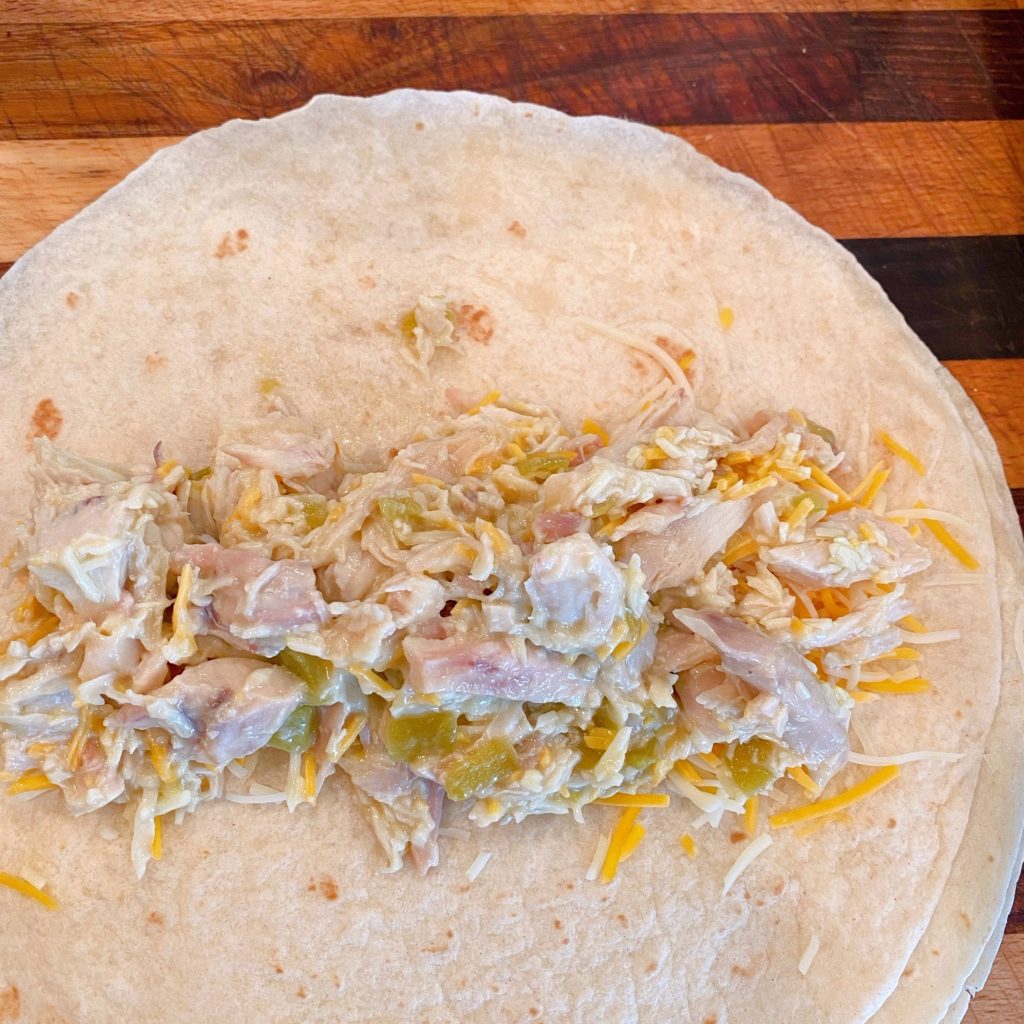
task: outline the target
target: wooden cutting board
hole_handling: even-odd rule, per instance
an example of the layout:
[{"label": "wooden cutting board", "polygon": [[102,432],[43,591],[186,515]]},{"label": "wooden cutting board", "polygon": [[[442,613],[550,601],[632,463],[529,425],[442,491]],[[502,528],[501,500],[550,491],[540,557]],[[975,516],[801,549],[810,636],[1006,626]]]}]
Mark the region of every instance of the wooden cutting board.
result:
[{"label": "wooden cutting board", "polygon": [[[513,0],[175,0],[2,0],[0,15],[0,274],[28,247],[164,144],[232,117],[268,116],[300,104],[317,92],[372,93],[398,86],[476,89],[549,104],[577,114],[604,113],[642,120],[679,135],[719,162],[753,177],[846,244],[880,281],[915,330],[971,393],[996,437],[1019,511],[1024,511],[1024,13],[1018,0]],[[987,987],[968,1010],[967,1021],[1004,1024],[1024,1021],[1024,889],[1019,888],[1002,949]]]}]

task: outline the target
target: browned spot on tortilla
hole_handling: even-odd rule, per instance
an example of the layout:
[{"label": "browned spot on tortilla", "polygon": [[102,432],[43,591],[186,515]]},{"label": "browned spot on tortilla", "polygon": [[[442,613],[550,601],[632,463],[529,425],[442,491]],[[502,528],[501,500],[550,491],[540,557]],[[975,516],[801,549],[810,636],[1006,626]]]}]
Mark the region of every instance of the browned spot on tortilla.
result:
[{"label": "browned spot on tortilla", "polygon": [[901,973],[901,977],[910,977],[914,972],[914,968],[909,966]]},{"label": "browned spot on tortilla", "polygon": [[30,433],[30,438],[45,437],[51,440],[55,439],[59,434],[62,426],[63,418],[58,408],[50,398],[44,398],[38,403],[32,416],[32,427]]},{"label": "browned spot on tortilla", "polygon": [[12,985],[0,991],[0,1022],[13,1022],[20,1020],[20,996],[18,988]]},{"label": "browned spot on tortilla", "polygon": [[371,289],[376,287],[376,279],[370,275],[363,275],[358,278],[359,285],[365,289]]},{"label": "browned spot on tortilla", "polygon": [[973,706],[973,702],[970,698],[966,698],[964,702],[966,706],[971,707]]},{"label": "browned spot on tortilla", "polygon": [[683,356],[686,350],[684,346],[674,340],[660,335],[655,338],[655,344],[669,354],[672,358],[677,360]]},{"label": "browned spot on tortilla", "polygon": [[74,308],[78,305],[79,296],[75,291],[71,291],[66,294],[65,300],[68,307]]},{"label": "browned spot on tortilla", "polygon": [[284,969],[281,965],[277,963],[273,963],[272,965],[276,974],[280,975],[284,973]]},{"label": "browned spot on tortilla", "polygon": [[628,919],[625,914],[621,913],[616,915],[616,918],[623,927],[628,927]]},{"label": "browned spot on tortilla", "polygon": [[954,712],[954,717],[957,719],[962,719],[964,716],[962,710],[958,708]]},{"label": "browned spot on tortilla", "polygon": [[449,947],[446,943],[437,943],[426,946],[421,949],[421,952],[437,954],[447,952]]},{"label": "browned spot on tortilla", "polygon": [[414,126],[415,130],[419,131],[423,131],[425,128],[425,124],[421,121],[417,121]]},{"label": "browned spot on tortilla", "polygon": [[464,894],[470,891],[471,887],[469,884],[463,884],[456,888],[456,891],[461,894]]},{"label": "browned spot on tortilla", "polygon": [[562,944],[564,945],[568,945],[570,941],[568,937],[564,937],[562,940]]},{"label": "browned spot on tortilla", "polygon": [[534,115],[532,111],[525,111],[523,114],[524,118],[528,119],[532,119]]},{"label": "browned spot on tortilla", "polygon": [[758,967],[756,961],[746,965],[734,964],[731,969],[731,973],[735,976],[746,978],[752,977],[756,974]]},{"label": "browned spot on tortilla", "polygon": [[931,951],[933,956],[939,956],[940,954],[940,950],[934,947]]},{"label": "browned spot on tortilla", "polygon": [[149,922],[157,926],[163,926],[165,922],[162,914],[155,910],[148,913],[147,919]]},{"label": "browned spot on tortilla", "polygon": [[990,853],[987,857],[989,863],[995,863],[996,859],[994,855]]},{"label": "browned spot on tortilla", "polygon": [[299,986],[295,994],[300,998],[307,998],[307,992],[304,986]]},{"label": "browned spot on tortilla", "polygon": [[735,831],[730,834],[730,842],[734,844],[744,841],[747,837],[745,832],[741,831]]},{"label": "browned spot on tortilla", "polygon": [[330,977],[332,982],[337,988],[341,989],[341,984],[339,976],[335,973],[332,973]]},{"label": "browned spot on tortilla", "polygon": [[776,882],[773,888],[773,892],[775,896],[780,896],[784,890],[784,881],[780,879],[776,881]]},{"label": "browned spot on tortilla", "polygon": [[657,964],[654,962],[650,962],[646,968],[646,974],[652,974],[656,973],[657,969]]},{"label": "browned spot on tortilla", "polygon": [[508,232],[521,239],[526,237],[527,232],[523,225],[518,220],[513,220],[507,229]]},{"label": "browned spot on tortilla", "polygon": [[315,893],[317,889],[316,883],[317,882],[313,881],[308,884],[307,889],[308,892],[313,892]]},{"label": "browned spot on tortilla", "polygon": [[629,362],[633,369],[641,373],[645,371],[647,367],[642,358],[635,354],[631,353],[629,356]]},{"label": "browned spot on tortilla", "polygon": [[528,1011],[531,1016],[535,1017],[539,1016],[540,1010],[535,1007],[530,1007]]},{"label": "browned spot on tortilla", "polygon": [[249,233],[246,229],[240,228],[233,234],[229,231],[223,235],[214,254],[215,258],[220,259],[240,254],[248,248]]},{"label": "browned spot on tortilla", "polygon": [[718,1024],[718,1019],[716,1015],[713,1015],[706,1018],[703,1022],[703,1024]]},{"label": "browned spot on tortilla", "polygon": [[896,828],[897,822],[895,818],[890,817],[887,822],[887,827],[891,829]]},{"label": "browned spot on tortilla", "polygon": [[765,904],[765,900],[759,897],[754,901],[758,907],[763,907]]},{"label": "browned spot on tortilla", "polygon": [[971,919],[967,913],[961,911],[960,914],[961,920],[963,921],[965,928],[969,929],[972,927],[972,923]]},{"label": "browned spot on tortilla", "polygon": [[463,304],[459,310],[461,322],[472,340],[479,344],[488,345],[494,333],[494,325],[493,318],[487,308],[478,308],[468,304]]},{"label": "browned spot on tortilla", "polygon": [[556,917],[554,920],[554,928],[559,931],[563,926],[562,921]]},{"label": "browned spot on tortilla", "polygon": [[575,884],[572,880],[566,882],[566,888],[571,891],[575,889]]},{"label": "browned spot on tortilla", "polygon": [[329,901],[335,901],[338,897],[338,886],[334,879],[329,876],[324,876],[320,881],[319,888],[322,895]]},{"label": "browned spot on tortilla", "polygon": [[452,929],[449,928],[446,933],[446,935],[448,939],[452,939],[454,937],[454,933]]},{"label": "browned spot on tortilla", "polygon": [[146,355],[144,362],[145,369],[151,373],[167,365],[168,361],[166,357],[159,353],[151,353]]}]

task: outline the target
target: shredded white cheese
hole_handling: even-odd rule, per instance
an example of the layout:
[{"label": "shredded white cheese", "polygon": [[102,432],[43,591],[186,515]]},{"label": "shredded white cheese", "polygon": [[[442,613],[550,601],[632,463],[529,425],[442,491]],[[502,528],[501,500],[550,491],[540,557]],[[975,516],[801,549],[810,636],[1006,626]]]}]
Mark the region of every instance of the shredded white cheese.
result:
[{"label": "shredded white cheese", "polygon": [[904,643],[915,644],[932,644],[959,641],[961,637],[960,629],[950,629],[923,633],[901,630],[901,637]]},{"label": "shredded white cheese", "polygon": [[948,763],[959,761],[964,755],[960,753],[923,750],[883,756],[870,755],[850,750],[848,759],[849,763],[858,765],[882,767],[893,764],[898,765],[921,761],[932,761]]},{"label": "shredded white cheese", "polygon": [[610,835],[603,833],[600,834],[598,843],[591,863],[587,870],[585,877],[587,881],[595,881],[605,859],[610,842]]},{"label": "shredded white cheese", "polygon": [[930,508],[911,508],[890,510],[886,512],[886,519],[927,519],[950,524],[971,533],[974,528],[967,520],[954,513]]},{"label": "shredded white cheese", "polygon": [[982,583],[991,583],[992,579],[991,575],[974,573],[970,574],[959,573],[935,577],[926,580],[921,584],[922,588],[975,585]]},{"label": "shredded white cheese", "polygon": [[717,794],[709,794],[698,788],[676,771],[671,771],[668,777],[668,783],[678,794],[688,799],[700,810],[709,814],[717,810],[727,810],[736,813],[743,813],[743,803]]},{"label": "shredded white cheese", "polygon": [[225,798],[230,802],[251,804],[266,803],[283,803],[287,798],[287,793],[259,783],[254,783],[248,793],[226,793]]},{"label": "shredded white cheese", "polygon": [[727,872],[723,881],[723,897],[727,894],[744,871],[766,850],[772,845],[773,841],[772,837],[766,833],[758,836],[747,845]]},{"label": "shredded white cheese", "polygon": [[805,976],[808,972],[819,950],[820,944],[819,935],[813,934],[798,964],[798,969],[801,974]]},{"label": "shredded white cheese", "polygon": [[589,317],[578,316],[574,318],[578,325],[613,340],[642,352],[657,362],[664,370],[673,383],[685,390],[688,395],[692,396],[692,389],[689,381],[682,369],[674,359],[658,345],[596,320]]},{"label": "shredded white cheese", "polygon": [[476,879],[486,866],[494,854],[489,851],[485,851],[478,854],[466,872],[467,879],[472,882]]}]

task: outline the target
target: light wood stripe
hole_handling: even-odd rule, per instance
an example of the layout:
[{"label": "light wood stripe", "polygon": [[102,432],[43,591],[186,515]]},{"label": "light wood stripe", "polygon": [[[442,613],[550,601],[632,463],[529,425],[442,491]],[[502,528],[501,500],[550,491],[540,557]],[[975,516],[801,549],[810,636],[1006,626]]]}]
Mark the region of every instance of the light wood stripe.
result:
[{"label": "light wood stripe", "polygon": [[835,123],[701,126],[671,129],[719,163],[753,177],[811,221],[837,237],[906,237],[1011,234],[1024,233],[1024,121]]},{"label": "light wood stripe", "polygon": [[949,360],[943,364],[955,376],[978,407],[995,440],[1003,460],[1007,481],[1011,488],[1024,488],[1024,364],[1024,359]]},{"label": "light wood stripe", "polygon": [[[1022,0],[746,0],[552,0],[402,0],[401,17],[517,15],[612,14],[645,13],[798,13],[848,11],[1021,10]],[[101,4],[91,0],[7,0],[3,15],[4,22],[26,24],[47,22],[92,23],[119,21],[168,22],[178,20],[205,21],[393,16],[396,12],[395,0],[178,0],[106,0]]]},{"label": "light wood stripe", "polygon": [[[750,175],[834,236],[852,238],[1024,234],[1024,122],[986,122],[832,123],[691,127],[670,129],[725,166]],[[11,261],[157,150],[178,140],[164,137],[0,142],[0,261]]]}]

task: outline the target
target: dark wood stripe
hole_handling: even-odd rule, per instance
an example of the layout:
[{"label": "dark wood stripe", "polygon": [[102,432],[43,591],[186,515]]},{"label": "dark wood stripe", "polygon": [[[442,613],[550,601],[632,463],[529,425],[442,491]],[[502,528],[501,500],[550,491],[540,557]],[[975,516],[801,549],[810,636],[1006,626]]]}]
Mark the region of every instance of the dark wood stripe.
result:
[{"label": "dark wood stripe", "polygon": [[235,116],[275,115],[322,91],[370,94],[398,86],[477,89],[553,105],[577,114],[608,113],[656,124],[773,123],[792,121],[974,120],[1024,117],[1024,11],[941,11],[912,13],[714,14],[289,20],[209,23],[15,24],[0,35],[0,139],[188,133]]},{"label": "dark wood stripe", "polygon": [[911,326],[939,359],[974,359],[1024,356],[1024,236],[847,240],[842,242],[880,283]]},{"label": "dark wood stripe", "polygon": [[[1015,895],[1015,899],[1007,919],[1006,934],[1024,933],[1024,873],[1018,880]],[[1024,524],[1024,492],[1015,492],[1015,498],[1023,526]]]}]

